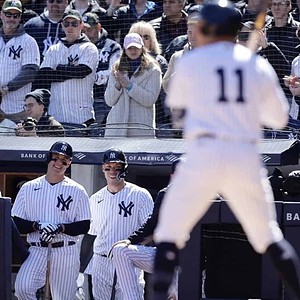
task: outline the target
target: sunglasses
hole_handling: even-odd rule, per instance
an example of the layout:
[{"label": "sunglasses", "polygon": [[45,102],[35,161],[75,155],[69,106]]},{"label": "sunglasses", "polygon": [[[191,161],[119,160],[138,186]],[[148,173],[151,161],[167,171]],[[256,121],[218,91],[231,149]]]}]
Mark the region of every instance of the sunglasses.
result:
[{"label": "sunglasses", "polygon": [[21,17],[21,13],[16,13],[4,12],[4,15],[8,18],[14,17],[12,18],[17,19]]},{"label": "sunglasses", "polygon": [[142,35],[142,38],[145,40],[150,40],[150,35],[144,34],[146,35]]},{"label": "sunglasses", "polygon": [[67,27],[71,26],[74,27],[78,27],[79,26],[79,22],[77,21],[67,22],[69,21],[63,21],[63,26],[67,28]]},{"label": "sunglasses", "polygon": [[52,3],[57,2],[55,3],[60,4],[64,2],[64,0],[48,0],[48,2],[52,4]]},{"label": "sunglasses", "polygon": [[249,38],[249,34],[250,36],[251,32],[240,32],[238,35],[238,40],[244,42],[246,42]]}]

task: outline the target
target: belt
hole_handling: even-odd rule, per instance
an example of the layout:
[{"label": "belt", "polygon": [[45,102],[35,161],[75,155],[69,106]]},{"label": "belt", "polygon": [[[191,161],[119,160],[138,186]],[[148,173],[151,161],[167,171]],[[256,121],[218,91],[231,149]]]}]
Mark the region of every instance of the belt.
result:
[{"label": "belt", "polygon": [[[74,241],[70,241],[66,242],[62,241],[60,242],[52,243],[52,248],[57,248],[61,247],[74,245],[76,242]],[[43,241],[39,242],[34,242],[30,243],[31,246],[44,247],[48,247],[49,244],[46,242]]]}]

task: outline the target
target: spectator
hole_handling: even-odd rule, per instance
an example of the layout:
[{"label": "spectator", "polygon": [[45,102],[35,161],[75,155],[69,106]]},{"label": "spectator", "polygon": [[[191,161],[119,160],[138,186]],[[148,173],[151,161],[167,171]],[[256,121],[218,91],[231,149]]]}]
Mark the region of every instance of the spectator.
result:
[{"label": "spectator", "polygon": [[68,4],[68,0],[46,0],[46,8],[44,12],[40,15],[27,21],[24,26],[26,32],[30,35],[36,40],[39,47],[41,58],[41,62],[49,47],[58,43],[60,38],[64,37],[65,35],[61,25],[61,21],[65,10]]},{"label": "spectator", "polygon": [[94,94],[94,102],[93,106],[94,108],[96,121],[99,125],[101,124],[105,124],[108,112],[109,112],[110,108],[104,101],[104,95],[109,75],[112,69],[112,65],[119,59],[122,52],[122,47],[116,42],[108,38],[108,34],[106,30],[102,27],[97,15],[93,13],[86,13],[83,17],[84,26],[83,31],[88,37],[92,43],[94,43],[98,49],[99,55],[99,61],[96,74],[96,79],[93,90]]},{"label": "spectator", "polygon": [[[162,49],[161,51],[161,46],[158,41],[156,37],[156,32],[151,24],[144,21],[140,21],[133,24],[130,28],[129,33],[134,33],[132,32],[138,33],[142,37],[144,44],[145,48],[149,51],[149,54],[153,56],[159,64],[160,68],[162,72],[162,76],[164,75],[168,67],[168,63],[166,59],[161,55]],[[162,88],[160,94],[156,102],[155,106],[156,118],[155,116],[157,128],[161,126],[159,125],[170,124],[170,114],[169,109],[166,108],[165,103],[165,94]]]},{"label": "spectator", "polygon": [[159,66],[152,56],[149,55],[141,36],[136,33],[130,33],[125,36],[124,43],[124,51],[121,57],[114,66],[113,71],[109,77],[108,86],[105,92],[105,100],[108,105],[112,107],[108,115],[105,137],[128,136],[144,136],[153,137],[155,125],[155,111],[154,106],[160,92],[161,86],[161,72]]},{"label": "spectator", "polygon": [[[154,259],[156,251],[156,247],[151,246],[151,242],[153,241],[153,237],[154,231],[157,225],[159,215],[159,211],[164,198],[164,196],[168,189],[169,186],[159,191],[156,197],[152,214],[142,226],[128,237],[128,239],[117,242],[112,249],[112,256],[116,271],[119,284],[123,295],[123,299],[138,300],[143,299],[140,294],[138,282],[134,280],[135,273],[135,269],[139,268],[149,273],[153,272]],[[178,300],[177,280],[179,279],[176,277],[169,291],[169,297],[173,297],[170,299]],[[182,158],[173,161],[171,177],[172,177],[176,169],[176,167]]]},{"label": "spectator", "polygon": [[95,75],[98,62],[98,51],[96,46],[90,42],[86,35],[81,33],[84,26],[80,13],[75,10],[67,10],[64,14],[62,22],[62,26],[66,36],[57,44],[50,47],[45,56],[38,75],[37,87],[50,89],[51,93],[49,108],[49,114],[61,123],[84,124],[88,126],[95,121],[95,116],[93,106],[93,87],[95,80]]},{"label": "spectator", "polygon": [[13,121],[18,122],[26,117],[26,113],[23,108],[23,101],[25,96],[31,89],[32,80],[34,80],[39,67],[40,59],[39,50],[36,41],[24,31],[23,27],[20,23],[22,11],[22,3],[18,0],[6,0],[2,6],[1,17],[3,25],[0,31],[0,45],[1,49],[0,60],[0,90],[2,97],[0,109],[0,113],[4,114],[4,117]]},{"label": "spectator", "polygon": [[195,35],[197,28],[196,24],[197,26],[198,19],[193,17],[195,16],[193,14],[188,17],[187,27],[188,26],[187,32],[188,40],[183,49],[174,53],[171,57],[169,64],[168,69],[164,77],[163,78],[162,84],[163,88],[167,94],[167,90],[169,83],[170,80],[175,73],[175,67],[176,61],[182,57],[182,56],[195,47],[196,47],[196,35]]},{"label": "spectator", "polygon": [[283,52],[290,64],[299,53],[299,49],[295,48],[298,44],[299,40],[296,35],[296,29],[300,26],[300,22],[294,20],[290,12],[292,7],[290,0],[272,0],[271,5],[271,10],[273,17],[270,27],[266,29],[266,34],[268,42],[272,42],[276,44],[279,49]]},{"label": "spectator", "polygon": [[[260,9],[261,4],[260,0],[248,0],[246,1],[240,1],[236,3],[236,5],[241,12],[243,17],[243,22],[246,22],[250,21],[254,22]],[[268,14],[269,12],[269,8],[267,13],[265,17],[265,20],[266,28],[271,21],[272,21],[272,17]]]},{"label": "spectator", "polygon": [[[118,283],[114,287],[114,273],[115,269],[112,260],[108,258],[109,251],[114,243],[127,237],[144,223],[153,210],[153,201],[151,195],[147,190],[125,180],[128,165],[126,156],[120,149],[108,149],[103,156],[103,161],[102,170],[104,174],[107,185],[90,197],[90,204],[92,216],[92,223],[88,234],[95,237],[94,241],[90,239],[91,245],[83,245],[90,249],[93,243],[94,254],[92,260],[92,271],[93,293],[95,300],[111,299],[112,289],[116,289],[116,299],[120,299],[120,289]],[[141,270],[137,270],[135,280],[139,282],[139,288],[142,293],[144,286],[143,274]]]},{"label": "spectator", "polygon": [[47,114],[47,109],[49,102],[50,95],[50,91],[45,89],[37,89],[25,95],[25,105],[24,105],[28,118],[22,123],[17,124],[17,129],[16,134],[20,136],[40,136],[59,135],[63,135],[63,126],[51,116]]},{"label": "spectator", "polygon": [[[292,97],[292,96],[289,90],[286,86],[283,79],[285,75],[290,74],[290,64],[286,57],[281,50],[277,46],[274,42],[271,42],[267,40],[265,29],[257,31],[256,46],[256,50],[259,55],[267,59],[274,69],[275,70],[281,85],[288,99]],[[249,38],[249,34],[254,30],[254,22],[250,21],[244,23],[238,36],[238,42],[241,44],[246,45]]]},{"label": "spectator", "polygon": [[110,34],[113,34],[114,38],[119,39],[120,44],[123,44],[124,38],[128,32],[132,24],[142,20],[147,22],[153,19],[157,18],[162,14],[162,10],[160,6],[156,2],[152,1],[144,0],[140,0],[130,1],[130,3],[122,6],[123,0],[112,0],[110,5],[107,11],[108,16],[113,17],[110,28],[108,29]]},{"label": "spectator", "polygon": [[163,13],[161,17],[155,19],[150,21],[150,23],[156,31],[158,41],[162,44],[163,55],[166,48],[171,41],[176,37],[185,34],[187,29],[187,13],[183,9],[185,5],[185,0],[163,0]]}]

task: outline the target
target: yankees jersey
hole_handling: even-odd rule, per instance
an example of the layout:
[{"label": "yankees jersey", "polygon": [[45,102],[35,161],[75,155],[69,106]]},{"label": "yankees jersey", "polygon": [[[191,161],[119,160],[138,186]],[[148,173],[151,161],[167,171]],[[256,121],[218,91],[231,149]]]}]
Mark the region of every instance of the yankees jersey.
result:
[{"label": "yankees jersey", "polygon": [[[35,40],[31,36],[24,32],[22,28],[20,28],[18,34],[5,42],[2,35],[0,37],[0,86],[5,86],[20,73],[22,67],[26,65],[35,65],[39,66],[40,62],[40,56],[38,46]],[[17,113],[23,111],[24,99],[26,94],[31,91],[31,83],[30,83],[14,91],[11,91],[4,95],[2,95],[1,108],[5,113],[10,114]]]},{"label": "yankees jersey", "polygon": [[74,65],[74,66],[82,64],[92,68],[92,73],[83,78],[71,78],[61,82],[51,82],[51,94],[48,112],[52,115],[60,122],[66,122],[80,124],[87,120],[94,118],[93,101],[93,87],[95,80],[95,74],[98,63],[98,52],[97,47],[86,38],[82,38],[72,45],[61,42],[50,47],[45,56],[40,68],[51,68],[55,70],[58,65]]},{"label": "yankees jersey", "polygon": [[[47,222],[56,224],[78,222],[78,221],[89,220],[91,216],[88,196],[85,190],[81,185],[66,176],[64,180],[56,184],[52,185],[46,180],[45,175],[25,183],[21,188],[12,207],[12,216],[16,216],[29,221],[39,221],[46,224]],[[60,233],[54,237],[53,242],[62,241],[78,241],[78,236],[71,236]],[[27,242],[40,242],[40,232],[36,231],[27,235]]]},{"label": "yankees jersey", "polygon": [[288,104],[279,83],[278,79],[274,70],[266,60],[258,56],[242,45],[222,41],[197,48],[183,56],[175,67],[176,72],[171,81],[168,91],[167,104],[173,109],[185,109],[184,130],[187,138],[194,138],[209,134],[217,137],[234,140],[257,142],[261,136],[261,125],[273,128],[281,128],[286,124],[288,117]]},{"label": "yankees jersey", "polygon": [[125,187],[117,193],[113,194],[108,191],[107,186],[91,196],[90,203],[92,218],[89,234],[97,236],[94,242],[94,253],[107,255],[113,244],[118,241],[127,238],[131,233],[139,228],[147,219],[152,212],[153,208],[153,200],[150,194],[147,190],[127,181]]}]

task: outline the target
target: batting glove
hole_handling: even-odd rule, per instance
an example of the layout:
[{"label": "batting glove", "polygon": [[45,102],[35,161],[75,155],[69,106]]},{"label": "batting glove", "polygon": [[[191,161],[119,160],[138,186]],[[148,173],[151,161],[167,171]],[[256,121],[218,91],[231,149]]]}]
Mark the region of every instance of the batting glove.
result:
[{"label": "batting glove", "polygon": [[55,234],[51,234],[44,232],[41,234],[40,240],[47,243],[51,243],[52,241],[55,236]]},{"label": "batting glove", "polygon": [[60,225],[56,224],[46,223],[42,223],[40,231],[40,233],[44,233],[51,234],[55,235],[61,232],[62,231]]}]

